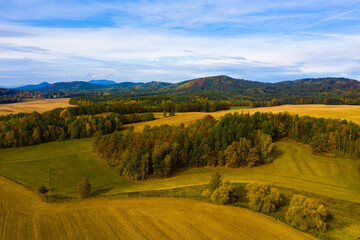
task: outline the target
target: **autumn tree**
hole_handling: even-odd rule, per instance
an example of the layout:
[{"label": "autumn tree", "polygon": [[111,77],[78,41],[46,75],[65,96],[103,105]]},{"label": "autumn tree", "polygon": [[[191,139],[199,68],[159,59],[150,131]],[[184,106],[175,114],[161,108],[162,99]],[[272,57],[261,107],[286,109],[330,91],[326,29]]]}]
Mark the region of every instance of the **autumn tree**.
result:
[{"label": "autumn tree", "polygon": [[307,198],[303,196],[299,195],[294,195],[291,200],[289,207],[286,213],[286,219],[289,223],[291,225],[303,231],[313,231],[326,232],[326,225],[327,211],[325,207],[316,199],[312,198]]},{"label": "autumn tree", "polygon": [[269,184],[264,183],[252,182],[254,183],[249,183],[245,188],[247,192],[247,197],[249,201],[249,208],[256,211],[263,212],[271,212],[276,211],[277,208],[280,204],[282,200],[282,197],[280,192]]},{"label": "autumn tree", "polygon": [[210,198],[212,202],[223,205],[234,201],[234,187],[231,185],[230,180],[226,179],[224,179],[221,184],[213,193]]}]

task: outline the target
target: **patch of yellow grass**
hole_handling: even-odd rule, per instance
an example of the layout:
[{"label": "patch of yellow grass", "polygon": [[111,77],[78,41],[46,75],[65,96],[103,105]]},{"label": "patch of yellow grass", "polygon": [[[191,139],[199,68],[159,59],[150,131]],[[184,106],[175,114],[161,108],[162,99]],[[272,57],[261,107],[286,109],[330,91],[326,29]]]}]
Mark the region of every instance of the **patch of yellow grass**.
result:
[{"label": "patch of yellow grass", "polygon": [[360,125],[360,106],[352,105],[332,105],[310,104],[305,105],[286,105],[271,107],[267,107],[247,109],[230,110],[214,112],[210,113],[200,112],[194,112],[176,113],[176,116],[164,118],[161,113],[155,113],[156,120],[148,122],[143,122],[126,125],[127,126],[134,126],[136,131],[141,131],[146,124],[152,126],[164,124],[177,125],[181,123],[188,124],[201,118],[209,114],[218,119],[223,116],[227,113],[236,113],[234,112],[242,113],[242,112],[246,113],[265,112],[271,112],[275,113],[282,112],[286,111],[292,114],[298,114],[301,116],[307,115],[315,117],[333,118],[337,118],[350,120]]},{"label": "patch of yellow grass", "polygon": [[57,108],[62,108],[66,107],[71,106],[69,103],[69,98],[61,98],[57,99],[45,99],[43,100],[25,101],[17,103],[5,104],[0,104],[0,115],[13,114],[24,112],[31,112],[36,111],[41,113],[47,111]]},{"label": "patch of yellow grass", "polygon": [[24,187],[4,178],[0,178],[0,239],[7,239],[242,239],[247,240],[254,239],[278,239],[307,240],[315,239],[280,222],[263,215],[244,209],[225,206],[219,206],[191,200],[166,198],[120,198],[94,199],[54,204],[43,203],[39,196]]}]

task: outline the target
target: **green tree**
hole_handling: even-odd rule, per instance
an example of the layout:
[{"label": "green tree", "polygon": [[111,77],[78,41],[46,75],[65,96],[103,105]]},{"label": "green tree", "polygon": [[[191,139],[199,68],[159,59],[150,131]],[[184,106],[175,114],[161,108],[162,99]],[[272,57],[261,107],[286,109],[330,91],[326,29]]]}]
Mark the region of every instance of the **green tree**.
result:
[{"label": "green tree", "polygon": [[88,179],[86,178],[85,178],[79,183],[78,188],[78,192],[80,197],[82,198],[86,198],[90,196],[91,190],[91,186]]},{"label": "green tree", "polygon": [[303,231],[313,231],[326,232],[326,225],[327,211],[323,205],[316,199],[312,198],[307,198],[303,196],[299,195],[294,195],[291,200],[289,207],[286,213],[286,219],[289,223],[291,225]]},{"label": "green tree", "polygon": [[218,172],[217,172],[213,174],[210,181],[208,189],[212,194],[215,190],[216,189],[220,186],[222,179],[222,175]]},{"label": "green tree", "polygon": [[248,184],[245,189],[247,190],[247,197],[249,201],[249,208],[256,211],[263,212],[271,212],[276,211],[277,207],[279,206],[282,200],[282,197],[280,192],[269,184],[263,183],[254,182]]},{"label": "green tree", "polygon": [[210,198],[212,202],[223,205],[233,201],[234,199],[234,189],[230,182],[230,180],[226,179],[224,179],[221,184],[221,186],[214,191]]},{"label": "green tree", "polygon": [[39,128],[35,128],[32,135],[33,143],[36,144],[41,143],[41,133]]}]

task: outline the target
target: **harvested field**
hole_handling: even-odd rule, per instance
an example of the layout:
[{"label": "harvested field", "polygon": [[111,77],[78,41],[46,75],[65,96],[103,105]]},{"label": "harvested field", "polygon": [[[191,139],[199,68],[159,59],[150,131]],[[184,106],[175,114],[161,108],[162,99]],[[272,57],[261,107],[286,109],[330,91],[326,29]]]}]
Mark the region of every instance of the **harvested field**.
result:
[{"label": "harvested field", "polygon": [[41,113],[47,111],[57,108],[61,108],[71,106],[69,103],[69,98],[62,98],[58,99],[50,99],[38,100],[24,101],[19,103],[1,104],[0,105],[0,115],[13,114],[19,113],[22,112],[31,112],[36,111]]},{"label": "harvested field", "polygon": [[221,206],[183,199],[161,198],[128,198],[94,199],[52,204],[42,202],[39,196],[24,187],[4,178],[0,178],[0,200],[1,204],[0,213],[1,239],[170,239],[270,239],[281,239],[304,240],[313,238],[280,222],[265,216],[245,209]]}]

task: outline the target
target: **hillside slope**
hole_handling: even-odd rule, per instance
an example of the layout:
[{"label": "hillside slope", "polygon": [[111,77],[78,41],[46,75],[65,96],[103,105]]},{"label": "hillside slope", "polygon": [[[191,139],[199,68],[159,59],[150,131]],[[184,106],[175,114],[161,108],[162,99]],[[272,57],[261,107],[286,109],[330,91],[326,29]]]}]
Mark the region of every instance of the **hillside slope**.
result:
[{"label": "hillside slope", "polygon": [[357,94],[360,94],[360,82],[356,80],[341,78],[313,78],[290,81],[284,81],[273,83],[259,82],[233,78],[222,75],[221,76],[205,77],[186,81],[171,85],[158,91],[163,93],[168,92],[172,93],[193,94],[198,94],[210,97],[211,99],[213,92],[218,97],[225,99],[230,97],[239,99],[260,100],[285,99],[293,99],[308,98],[312,100],[316,100],[320,98],[343,98],[348,97],[353,98],[357,98]]}]

